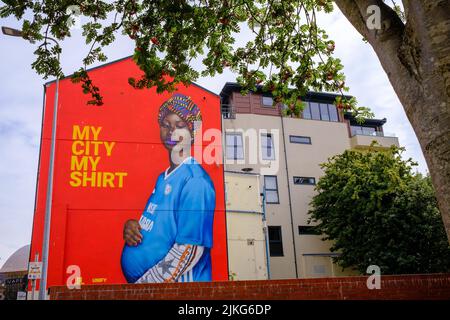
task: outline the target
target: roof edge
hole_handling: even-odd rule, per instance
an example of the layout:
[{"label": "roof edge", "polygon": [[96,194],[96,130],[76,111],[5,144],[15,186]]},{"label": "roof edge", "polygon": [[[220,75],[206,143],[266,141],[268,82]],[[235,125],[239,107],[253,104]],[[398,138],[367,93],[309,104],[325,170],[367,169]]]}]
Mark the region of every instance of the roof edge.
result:
[{"label": "roof edge", "polygon": [[[131,58],[134,56],[130,55],[128,56],[111,61],[104,64],[86,69],[87,73],[88,72],[105,67]],[[192,81],[191,85],[193,85],[201,89],[206,91],[211,94],[215,96],[220,97],[220,95]],[[56,82],[56,79],[44,83],[44,87]],[[71,74],[63,77],[58,80],[64,80],[72,77],[74,73]]]},{"label": "roof edge", "polygon": [[[329,100],[334,99],[339,96],[342,96],[339,94],[324,92],[308,91],[304,98],[315,97],[324,99]],[[236,82],[226,82],[220,93],[220,96],[225,95],[231,93],[229,92],[240,91],[242,87],[242,86]],[[256,92],[260,92],[263,93],[263,89],[262,91],[263,86],[261,85],[257,85],[256,88],[257,88]],[[348,95],[344,95],[345,98],[349,99],[353,97],[354,96]],[[296,89],[292,89],[290,90],[294,90]]]},{"label": "roof edge", "polygon": [[[381,119],[371,118],[364,118],[364,122],[365,124],[369,124],[383,126],[387,121],[387,119],[385,118]],[[347,112],[345,113],[344,114],[344,118],[349,120],[351,121],[355,121],[356,123],[356,119],[351,113]]]}]

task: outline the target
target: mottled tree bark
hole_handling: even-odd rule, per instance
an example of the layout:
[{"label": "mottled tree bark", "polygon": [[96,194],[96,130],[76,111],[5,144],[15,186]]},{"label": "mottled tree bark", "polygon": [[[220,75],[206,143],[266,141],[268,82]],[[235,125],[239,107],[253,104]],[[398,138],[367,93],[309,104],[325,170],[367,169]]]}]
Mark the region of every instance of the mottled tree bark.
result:
[{"label": "mottled tree bark", "polygon": [[[450,0],[403,0],[407,20],[404,24],[395,12],[380,0],[335,0],[336,4],[351,23],[369,42],[373,48],[395,91],[417,136],[426,160],[435,189],[439,207],[447,234],[450,242]],[[381,8],[382,18],[382,30],[369,30],[366,23],[368,5],[377,5]]]}]

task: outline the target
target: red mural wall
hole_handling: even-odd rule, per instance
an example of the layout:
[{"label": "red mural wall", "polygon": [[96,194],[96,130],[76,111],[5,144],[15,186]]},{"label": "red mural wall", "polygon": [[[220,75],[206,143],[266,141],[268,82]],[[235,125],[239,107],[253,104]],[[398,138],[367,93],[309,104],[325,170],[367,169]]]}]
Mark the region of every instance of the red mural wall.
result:
[{"label": "red mural wall", "polygon": [[[159,107],[176,92],[187,96],[200,108],[202,115],[201,145],[193,153],[194,158],[201,163],[213,182],[216,196],[213,230],[213,246],[211,250],[212,281],[228,280],[223,170],[221,145],[220,136],[221,128],[220,97],[194,84],[187,87],[180,84],[174,93],[158,94],[155,88],[138,90],[128,84],[128,77],[139,77],[141,72],[132,59],[127,58],[90,70],[89,74],[105,100],[102,106],[86,105],[91,96],[83,94],[80,84],[73,84],[70,79],[60,80],[57,125],[57,134],[50,238],[48,287],[65,284],[74,271],[69,266],[79,268],[82,284],[126,284],[120,265],[121,254],[124,243],[122,236],[124,223],[129,219],[138,220],[154,187],[157,177],[169,166],[169,155],[160,140],[158,117]],[[49,159],[55,82],[46,85],[38,178],[30,259],[34,260],[36,252],[41,257]],[[213,163],[204,160],[205,151],[217,160]]]}]

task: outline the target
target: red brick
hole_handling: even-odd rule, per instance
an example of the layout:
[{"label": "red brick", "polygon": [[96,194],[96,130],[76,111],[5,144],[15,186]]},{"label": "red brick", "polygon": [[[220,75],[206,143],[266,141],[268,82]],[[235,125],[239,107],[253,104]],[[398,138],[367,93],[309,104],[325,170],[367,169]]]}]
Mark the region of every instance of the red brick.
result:
[{"label": "red brick", "polygon": [[353,299],[357,300],[366,299],[450,299],[450,274],[431,274],[427,275],[418,275],[382,276],[381,290],[368,290],[366,283],[368,276],[356,277],[301,279],[296,279],[245,281],[229,281],[186,283],[142,284],[136,285],[130,284],[108,285],[85,285],[79,290],[71,290],[62,286],[50,288],[50,297],[55,300],[74,299],[204,299],[271,299]]}]

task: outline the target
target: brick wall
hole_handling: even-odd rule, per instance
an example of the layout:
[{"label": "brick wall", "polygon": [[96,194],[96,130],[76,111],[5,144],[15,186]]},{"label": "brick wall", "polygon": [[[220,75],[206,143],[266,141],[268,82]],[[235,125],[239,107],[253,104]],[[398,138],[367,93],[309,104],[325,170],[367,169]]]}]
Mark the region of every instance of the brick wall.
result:
[{"label": "brick wall", "polygon": [[450,274],[434,274],[430,275],[381,276],[381,289],[369,290],[366,285],[367,277],[349,277],[331,278],[251,281],[209,282],[165,284],[113,285],[89,285],[77,290],[70,290],[65,287],[50,287],[50,298],[55,300],[72,299],[132,299],[136,300],[151,299],[209,300],[230,299],[242,300],[249,299],[253,300],[290,299],[326,299],[331,300],[354,299],[450,299]]}]

